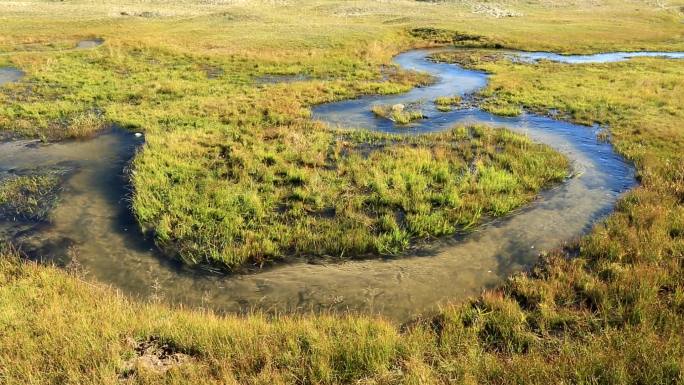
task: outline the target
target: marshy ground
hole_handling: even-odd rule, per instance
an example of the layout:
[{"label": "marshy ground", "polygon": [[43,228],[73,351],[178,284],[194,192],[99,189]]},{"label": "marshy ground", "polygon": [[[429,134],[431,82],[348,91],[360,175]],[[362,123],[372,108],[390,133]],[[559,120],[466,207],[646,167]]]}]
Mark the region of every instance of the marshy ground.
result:
[{"label": "marshy ground", "polygon": [[[641,1],[624,8],[623,2],[507,2],[505,6],[474,2],[332,2],[145,3],[7,2],[0,28],[0,66],[21,69],[27,76],[0,91],[0,129],[46,141],[87,137],[113,123],[145,133],[146,145],[134,159],[132,209],[143,228],[153,233],[159,246],[175,249],[187,262],[218,261],[225,267],[274,259],[305,247],[305,253],[334,254],[343,249],[355,252],[399,252],[411,238],[427,238],[450,232],[478,210],[500,215],[529,200],[546,183],[565,175],[567,165],[557,153],[499,129],[475,126],[413,139],[391,135],[332,131],[310,120],[310,105],[378,93],[398,93],[427,80],[400,70],[388,77],[383,68],[395,53],[433,43],[575,53],[633,50],[684,51],[681,4]],[[636,164],[641,185],[621,199],[616,212],[565,251],[549,252],[532,272],[514,276],[502,287],[401,328],[385,320],[363,316],[216,316],[204,311],[171,309],[163,304],[134,302],[63,271],[20,261],[9,248],[0,262],[0,327],[0,376],[6,383],[549,383],[681,383],[684,370],[682,337],[684,225],[684,135],[681,131],[684,63],[660,58],[639,58],[619,63],[572,65],[543,61],[533,66],[474,53],[470,65],[492,74],[489,86],[479,93],[485,110],[513,116],[524,110],[554,112],[576,122],[606,125],[616,149]],[[2,196],[15,212],[44,213],[44,202],[28,198],[53,191],[56,185],[47,171],[39,169],[29,177],[15,176],[2,182]],[[306,74],[305,81],[263,84],[262,76]],[[104,45],[88,50],[71,50],[81,39],[104,38]],[[454,176],[465,177],[456,197],[443,192]],[[164,370],[139,364],[138,356],[153,356],[163,361]],[[534,159],[551,171],[538,167],[510,168],[511,162]],[[496,191],[473,196],[490,184]],[[466,179],[472,164],[478,179]],[[390,170],[401,171],[396,181]]]}]

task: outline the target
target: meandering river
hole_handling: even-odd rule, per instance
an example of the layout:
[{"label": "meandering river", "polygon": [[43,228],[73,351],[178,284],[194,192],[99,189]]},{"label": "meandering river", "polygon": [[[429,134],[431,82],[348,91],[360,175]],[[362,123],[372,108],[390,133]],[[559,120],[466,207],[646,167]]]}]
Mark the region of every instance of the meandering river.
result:
[{"label": "meandering river", "polygon": [[[158,298],[173,304],[209,308],[219,312],[271,311],[275,312],[343,310],[379,314],[400,322],[431,311],[449,301],[458,301],[495,285],[511,273],[531,265],[536,261],[539,251],[555,247],[586,232],[597,220],[611,211],[619,195],[635,185],[634,168],[614,151],[610,144],[597,140],[597,128],[586,127],[526,113],[514,118],[499,117],[475,108],[439,113],[430,102],[424,105],[427,118],[410,125],[409,134],[447,129],[459,123],[484,123],[503,126],[528,135],[535,141],[547,144],[569,157],[577,175],[559,186],[541,193],[537,200],[511,215],[482,226],[471,234],[444,239],[409,255],[395,258],[329,264],[285,263],[254,274],[224,276],[189,269],[159,254],[152,243],[142,238],[128,207],[124,168],[144,139],[120,130],[111,130],[87,141],[71,141],[46,145],[35,141],[13,141],[0,144],[0,177],[39,167],[47,168],[62,167],[70,171],[48,223],[39,224],[17,221],[4,221],[0,226],[3,236],[12,238],[33,254],[60,264],[76,261],[88,279],[109,284],[127,294],[144,298]],[[392,104],[434,100],[438,96],[467,95],[487,85],[487,74],[429,60],[430,50],[415,50],[398,55],[394,60],[400,67],[431,73],[436,79],[435,84],[398,95],[365,97],[313,107],[313,117],[335,126],[396,132],[391,121],[374,117],[369,108],[374,103]],[[536,53],[518,53],[527,60],[547,59],[578,63],[624,60],[633,55],[683,57],[682,53],[607,54],[588,56],[565,56]],[[0,82],[18,80],[22,74],[19,70],[0,71]]]}]

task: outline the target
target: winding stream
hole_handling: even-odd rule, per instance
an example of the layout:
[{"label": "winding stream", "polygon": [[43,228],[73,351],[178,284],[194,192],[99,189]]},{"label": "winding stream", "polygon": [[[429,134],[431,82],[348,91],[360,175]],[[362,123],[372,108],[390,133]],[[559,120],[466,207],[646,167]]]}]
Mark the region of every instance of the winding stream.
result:
[{"label": "winding stream", "polygon": [[[314,118],[342,127],[364,127],[376,130],[393,131],[392,122],[372,116],[369,106],[374,103],[408,103],[424,100],[427,118],[410,126],[410,133],[443,130],[459,123],[480,122],[507,127],[553,147],[570,158],[579,174],[556,188],[542,192],[537,200],[514,214],[481,227],[469,235],[445,239],[402,258],[358,261],[335,264],[283,264],[254,274],[225,276],[193,271],[158,254],[152,243],[142,238],[125,202],[126,186],[122,171],[142,140],[130,133],[114,129],[88,141],[75,141],[43,145],[33,140],[0,143],[0,175],[38,167],[67,167],[71,170],[49,222],[41,224],[6,221],[0,227],[5,236],[13,238],[28,252],[63,265],[76,260],[88,278],[109,284],[132,296],[160,298],[171,303],[210,308],[219,312],[243,312],[255,309],[274,312],[340,310],[377,313],[400,322],[432,310],[448,301],[458,301],[497,284],[510,273],[535,263],[539,250],[553,248],[589,229],[595,221],[612,210],[619,195],[635,185],[634,169],[614,152],[611,146],[596,139],[595,129],[528,114],[513,118],[500,117],[475,109],[437,112],[431,102],[435,97],[476,92],[487,83],[487,74],[427,60],[432,51],[416,50],[397,55],[394,62],[405,68],[429,72],[437,77],[437,83],[401,95],[374,96],[313,107]],[[593,56],[595,61],[613,61],[605,56]],[[574,62],[574,57],[562,56],[565,61]]]}]

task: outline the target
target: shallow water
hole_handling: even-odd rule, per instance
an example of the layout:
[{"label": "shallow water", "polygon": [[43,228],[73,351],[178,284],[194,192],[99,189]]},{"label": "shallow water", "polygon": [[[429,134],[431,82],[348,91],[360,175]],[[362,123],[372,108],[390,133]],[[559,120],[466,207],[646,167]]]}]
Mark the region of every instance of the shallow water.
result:
[{"label": "shallow water", "polygon": [[92,39],[82,40],[77,43],[76,49],[90,49],[95,48],[103,44],[104,43],[104,39],[99,38],[96,38]]},{"label": "shallow water", "polygon": [[224,276],[190,270],[160,255],[151,243],[141,236],[128,207],[123,169],[142,140],[130,133],[114,130],[87,141],[76,141],[44,145],[26,141],[0,144],[0,171],[15,172],[38,166],[67,165],[73,169],[48,224],[5,222],[0,228],[23,245],[25,250],[63,265],[76,260],[89,278],[112,285],[125,293],[144,298],[161,298],[170,303],[209,308],[219,312],[242,312],[254,309],[277,312],[316,310],[345,310],[381,314],[398,322],[434,310],[442,303],[461,300],[499,283],[506,276],[536,262],[538,250],[553,248],[585,231],[599,218],[612,209],[619,195],[635,184],[633,168],[614,152],[610,145],[597,141],[595,129],[528,114],[513,118],[498,117],[476,109],[443,113],[436,111],[430,102],[437,96],[471,93],[487,84],[486,74],[426,60],[431,51],[410,51],[396,57],[395,61],[403,67],[430,72],[439,78],[435,84],[400,95],[368,97],[313,107],[314,117],[334,125],[395,131],[390,121],[374,117],[369,110],[371,103],[408,103],[425,99],[428,118],[412,125],[408,132],[439,131],[463,122],[483,122],[505,126],[528,135],[536,141],[547,143],[568,156],[579,175],[556,188],[543,192],[537,200],[515,214],[481,227],[470,235],[445,239],[403,258],[359,261],[334,264],[285,264],[250,275]]},{"label": "shallow water", "polygon": [[674,59],[684,59],[684,52],[618,52],[583,55],[564,55],[546,52],[518,52],[514,54],[524,60],[532,61],[547,60],[571,64],[607,63],[624,61],[632,58],[645,57],[656,57]]},{"label": "shallow water", "polygon": [[21,79],[25,75],[23,71],[10,67],[0,67],[0,86],[8,83],[15,82]]}]

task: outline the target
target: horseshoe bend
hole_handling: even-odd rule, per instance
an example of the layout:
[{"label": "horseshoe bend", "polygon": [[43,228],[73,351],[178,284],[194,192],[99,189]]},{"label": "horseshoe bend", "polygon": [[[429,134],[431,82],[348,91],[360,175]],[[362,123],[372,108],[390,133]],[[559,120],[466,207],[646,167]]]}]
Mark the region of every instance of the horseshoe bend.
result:
[{"label": "horseshoe bend", "polygon": [[[0,43],[0,123],[5,139],[0,143],[1,319],[7,333],[0,335],[0,374],[10,382],[137,383],[408,383],[534,383],[561,378],[563,382],[666,383],[681,381],[681,336],[684,173],[681,156],[684,49],[676,38],[684,29],[682,10],[675,5],[641,3],[632,11],[622,11],[619,2],[565,4],[425,2],[279,2],[133,4],[120,2],[53,4],[39,1],[9,4],[5,38]],[[605,18],[622,21],[606,33]],[[28,16],[41,19],[40,27],[31,28]]]}]

